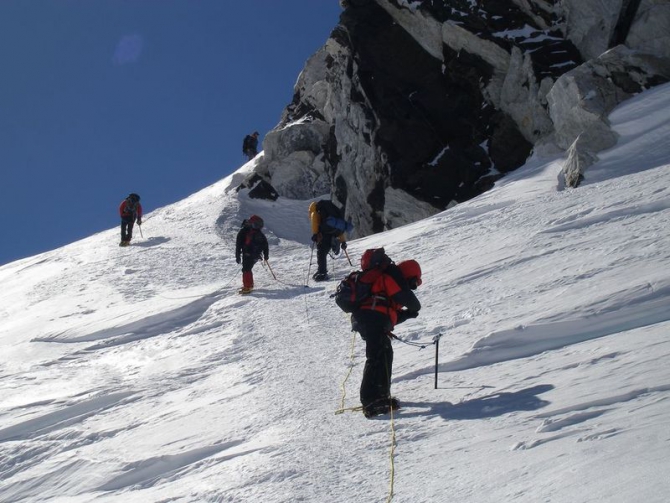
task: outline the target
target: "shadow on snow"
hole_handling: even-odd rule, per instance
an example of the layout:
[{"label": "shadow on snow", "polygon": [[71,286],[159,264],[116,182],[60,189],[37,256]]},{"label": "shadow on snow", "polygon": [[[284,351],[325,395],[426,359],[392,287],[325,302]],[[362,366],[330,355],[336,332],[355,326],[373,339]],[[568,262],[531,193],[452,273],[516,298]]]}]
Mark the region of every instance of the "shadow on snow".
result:
[{"label": "shadow on snow", "polygon": [[[438,415],[447,420],[467,420],[491,418],[518,411],[533,411],[547,406],[551,403],[536,396],[554,389],[554,385],[538,385],[515,392],[502,392],[453,404],[449,402],[424,403],[420,402],[403,402],[400,411],[400,415],[407,417],[415,416]],[[428,411],[403,410],[403,408],[428,408]]]}]

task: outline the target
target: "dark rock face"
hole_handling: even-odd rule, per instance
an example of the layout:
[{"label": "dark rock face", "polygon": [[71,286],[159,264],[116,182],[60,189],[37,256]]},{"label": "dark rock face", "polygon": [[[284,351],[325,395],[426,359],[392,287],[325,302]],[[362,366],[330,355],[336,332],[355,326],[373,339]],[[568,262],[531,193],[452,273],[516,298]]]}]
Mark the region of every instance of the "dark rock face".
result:
[{"label": "dark rock face", "polygon": [[612,48],[620,44],[624,44],[629,33],[635,16],[641,4],[641,0],[626,0],[623,4],[618,20],[615,26],[610,40],[609,47]]},{"label": "dark rock face", "polygon": [[277,128],[265,136],[263,156],[255,171],[282,196],[306,199],[329,192],[356,226],[355,238],[415,221],[489,190],[498,178],[524,164],[535,144],[550,143],[571,151],[567,180],[580,181],[597,150],[616,141],[605,115],[623,99],[667,79],[670,56],[670,5],[656,0],[468,0],[340,0],[345,10],[327,42],[307,63],[296,84],[294,97]]},{"label": "dark rock face", "polygon": [[[481,91],[481,80],[490,80],[494,69],[481,58],[465,53],[458,53],[444,46],[444,64],[429,55],[390,15],[374,2],[368,2],[363,6],[351,7],[342,14],[341,23],[349,35],[349,45],[357,65],[360,82],[368,107],[374,110],[372,129],[376,129],[374,140],[384,153],[390,168],[389,179],[391,187],[399,188],[442,209],[453,200],[461,201],[473,196],[475,183],[493,167],[504,173],[523,164],[532,146],[519,132],[515,124],[486,103]],[[491,148],[493,138],[504,139]],[[358,97],[354,94],[351,98],[356,102]]]},{"label": "dark rock face", "polygon": [[[556,11],[550,12],[540,9],[531,2],[529,6],[531,12],[524,12],[513,0],[480,0],[475,7],[469,0],[436,0],[419,3],[419,10],[426,12],[440,22],[451,22],[474,34],[479,38],[494,43],[509,52],[516,46],[530,55],[538,81],[547,76],[555,78],[568,69],[573,68],[583,60],[574,45],[563,37],[558,27],[562,20]],[[396,1],[390,2],[397,5]]]}]

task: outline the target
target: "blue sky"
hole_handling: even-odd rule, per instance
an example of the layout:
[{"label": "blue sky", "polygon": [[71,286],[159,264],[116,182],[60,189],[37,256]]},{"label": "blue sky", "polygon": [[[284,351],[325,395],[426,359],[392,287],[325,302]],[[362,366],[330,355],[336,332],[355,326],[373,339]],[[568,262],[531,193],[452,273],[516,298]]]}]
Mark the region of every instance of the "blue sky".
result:
[{"label": "blue sky", "polygon": [[294,84],[308,57],[325,43],[341,12],[338,0],[0,0],[0,197],[5,207],[1,214],[0,264],[49,250],[118,225],[118,205],[129,192],[139,192],[146,212],[181,199],[229,174],[242,164],[241,142],[245,134],[258,129],[262,136],[276,125],[285,106],[292,100]]}]

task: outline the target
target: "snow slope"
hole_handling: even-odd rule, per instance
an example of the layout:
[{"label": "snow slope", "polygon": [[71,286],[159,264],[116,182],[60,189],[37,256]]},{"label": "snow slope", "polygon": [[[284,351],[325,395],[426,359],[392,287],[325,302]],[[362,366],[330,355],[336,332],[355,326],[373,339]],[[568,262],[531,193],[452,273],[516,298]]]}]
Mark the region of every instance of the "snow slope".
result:
[{"label": "snow slope", "polygon": [[[366,248],[384,246],[394,259],[417,258],[424,270],[424,283],[417,293],[423,305],[420,317],[397,327],[396,334],[411,345],[396,341],[393,388],[404,407],[394,418],[367,420],[358,412],[334,413],[341,407],[356,407],[365,347],[329,297],[337,282],[306,285],[310,261],[307,201],[256,201],[233,189],[250,166],[180,202],[149,213],[131,248],[119,248],[116,228],[56,250],[0,267],[0,501],[99,502],[357,502],[362,501],[449,502],[663,502],[668,498],[670,462],[670,232],[670,85],[644,93],[613,112],[611,119],[622,138],[587,175],[587,182],[577,190],[557,190],[561,159],[535,158],[482,196],[426,220],[351,243],[348,251],[355,261]],[[236,295],[242,276],[234,261],[233,244],[240,221],[252,213],[263,215],[270,244],[270,270],[255,266],[256,290],[250,297]],[[336,278],[351,270],[344,256],[329,264]],[[438,388],[434,389],[435,338],[440,334]]]}]

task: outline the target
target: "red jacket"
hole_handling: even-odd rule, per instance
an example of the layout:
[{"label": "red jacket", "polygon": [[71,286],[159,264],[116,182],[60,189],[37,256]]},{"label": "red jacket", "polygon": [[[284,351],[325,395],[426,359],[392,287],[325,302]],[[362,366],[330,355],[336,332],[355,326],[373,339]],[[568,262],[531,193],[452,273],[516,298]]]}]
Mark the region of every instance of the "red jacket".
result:
[{"label": "red jacket", "polygon": [[373,298],[364,303],[360,308],[362,310],[373,310],[381,313],[387,316],[393,328],[398,323],[405,321],[408,317],[415,317],[418,312],[421,308],[421,304],[406,283],[401,271],[396,266],[392,264],[372,283],[371,291]]},{"label": "red jacket", "polygon": [[134,221],[136,219],[140,221],[143,213],[142,207],[140,203],[136,203],[134,208],[130,207],[127,199],[120,204],[119,209],[119,213],[122,218],[134,217],[133,218]]},{"label": "red jacket", "polygon": [[382,273],[374,282],[371,289],[372,296],[383,297],[377,301],[364,304],[360,309],[368,309],[378,311],[386,315],[390,318],[392,325],[395,326],[397,322],[397,313],[403,306],[397,303],[392,300],[393,296],[402,291],[402,289],[394,279],[390,275]]}]

